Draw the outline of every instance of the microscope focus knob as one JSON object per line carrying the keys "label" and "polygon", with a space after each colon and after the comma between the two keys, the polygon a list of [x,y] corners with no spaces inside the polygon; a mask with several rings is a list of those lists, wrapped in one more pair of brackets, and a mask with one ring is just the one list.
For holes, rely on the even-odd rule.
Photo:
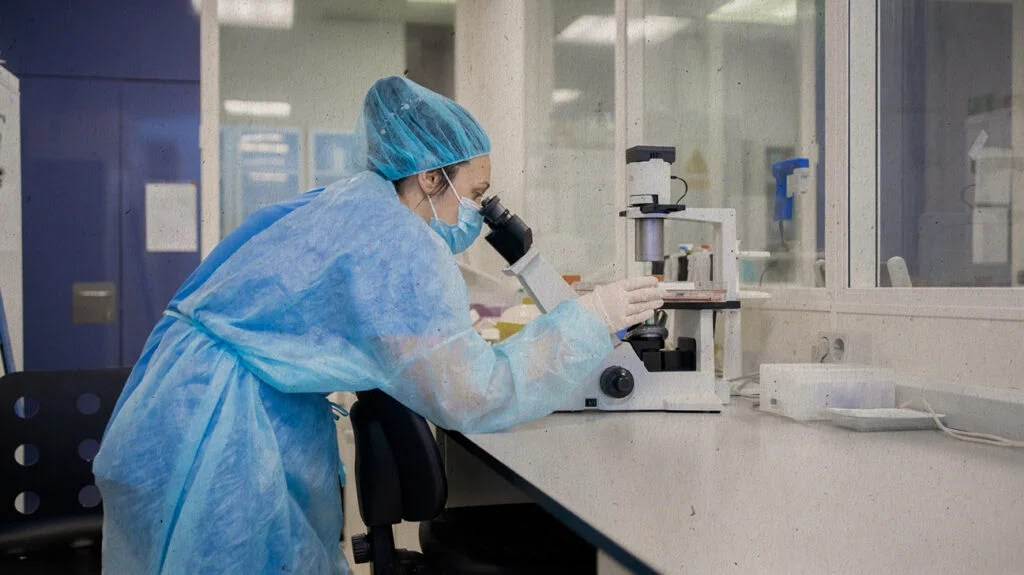
{"label": "microscope focus knob", "polygon": [[620,366],[613,366],[604,370],[600,377],[599,383],[603,393],[613,398],[620,399],[624,398],[631,394],[634,388],[634,379],[630,371]]}

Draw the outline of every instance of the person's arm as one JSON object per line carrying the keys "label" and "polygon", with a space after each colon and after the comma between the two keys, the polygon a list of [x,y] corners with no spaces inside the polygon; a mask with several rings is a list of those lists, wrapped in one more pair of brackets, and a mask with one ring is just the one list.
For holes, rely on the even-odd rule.
{"label": "person's arm", "polygon": [[352,304],[362,349],[375,359],[382,376],[377,387],[441,427],[466,432],[494,431],[545,415],[560,407],[613,349],[606,324],[576,302],[568,302],[534,320],[516,335],[493,347],[482,339],[471,326],[467,288],[449,249],[429,230],[410,241],[380,240],[382,250],[392,256],[368,266],[349,267],[350,280],[342,297]]}
{"label": "person's arm", "polygon": [[536,319],[512,337],[492,347],[468,325],[458,333],[445,337],[394,338],[385,344],[397,365],[380,389],[443,428],[469,433],[495,431],[546,415],[565,405],[566,401],[612,350],[606,325],[576,302],[571,300]]}
{"label": "person's arm", "polygon": [[[441,427],[466,432],[483,432],[501,429],[548,414],[562,406],[595,371],[612,350],[610,334],[650,318],[662,302],[663,293],[653,277],[635,277],[603,285],[578,300],[566,301],[533,321],[504,342],[491,347],[470,326],[467,290],[461,275],[448,252],[420,246],[419,253],[433,256],[431,266],[389,266],[379,310],[396,314],[376,314],[363,320],[374,329],[373,345],[382,365],[393,366],[380,388]],[[409,257],[398,257],[396,261],[408,262]]]}
{"label": "person's arm", "polygon": [[463,431],[491,431],[545,415],[560,406],[612,350],[608,325],[577,302],[568,302],[537,319],[512,338],[492,348],[472,329],[466,285],[448,248],[438,236],[396,201],[362,202],[358,189],[329,195],[275,224],[240,249],[230,264],[205,283],[193,309],[182,309],[229,345],[244,365],[264,382],[286,392],[323,393],[379,388],[440,426]]}

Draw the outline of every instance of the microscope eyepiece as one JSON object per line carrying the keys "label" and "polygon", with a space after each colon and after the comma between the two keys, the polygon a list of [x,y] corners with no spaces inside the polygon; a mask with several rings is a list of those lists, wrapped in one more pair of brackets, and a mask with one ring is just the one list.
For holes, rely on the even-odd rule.
{"label": "microscope eyepiece", "polygon": [[497,196],[492,196],[483,201],[481,209],[481,214],[488,225],[492,228],[508,225],[509,220],[517,217],[504,207]]}
{"label": "microscope eyepiece", "polygon": [[519,260],[532,247],[532,230],[517,216],[503,206],[497,196],[492,196],[483,201],[481,208],[481,213],[485,222],[491,229],[485,239],[511,264]]}

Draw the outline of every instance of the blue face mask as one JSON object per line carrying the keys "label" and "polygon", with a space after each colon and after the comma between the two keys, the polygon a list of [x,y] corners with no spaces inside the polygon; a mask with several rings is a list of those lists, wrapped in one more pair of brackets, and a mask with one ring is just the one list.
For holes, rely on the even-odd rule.
{"label": "blue face mask", "polygon": [[450,248],[453,254],[457,254],[469,248],[479,235],[482,229],[483,219],[478,206],[471,201],[460,196],[443,169],[441,171],[453,192],[459,200],[458,217],[458,222],[453,225],[439,219],[429,194],[427,197],[434,215],[428,225],[443,238]]}

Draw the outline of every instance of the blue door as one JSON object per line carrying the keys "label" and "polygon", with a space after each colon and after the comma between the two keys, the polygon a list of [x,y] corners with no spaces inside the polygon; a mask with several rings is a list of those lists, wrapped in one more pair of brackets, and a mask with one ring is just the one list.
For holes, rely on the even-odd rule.
{"label": "blue door", "polygon": [[144,197],[146,183],[198,182],[200,165],[198,141],[199,88],[196,82],[148,82],[47,78],[29,78],[22,81],[22,116],[34,122],[23,129],[23,234],[25,294],[25,368],[30,369],[60,369],[122,366],[134,364],[148,335],[177,287],[199,263],[199,253],[148,253],[146,249]]}
{"label": "blue door", "polygon": [[[199,119],[199,86],[194,83],[155,83],[125,83],[122,88],[121,147],[123,161],[121,181],[121,208],[123,231],[121,241],[122,264],[121,275],[121,364],[130,365],[136,361],[151,330],[177,288],[199,263],[199,252],[146,252],[145,188],[147,183],[190,182],[197,186],[200,178]],[[195,213],[195,224],[198,230],[199,220]]]}
{"label": "blue door", "polygon": [[120,164],[120,82],[101,80],[35,78],[22,80],[22,203],[25,359],[25,369],[64,369],[121,365],[120,330],[116,317],[73,320],[73,292],[77,283],[90,303],[102,304],[104,286],[120,284],[121,263]]}
{"label": "blue door", "polygon": [[198,253],[146,253],[144,190],[147,182],[191,182],[199,179],[198,121],[199,101],[199,21],[192,2],[185,0],[0,0],[0,51],[8,69],[20,78],[21,94],[25,350],[25,369],[54,369],[120,366],[134,363],[146,337],[175,288],[198,263]]}

